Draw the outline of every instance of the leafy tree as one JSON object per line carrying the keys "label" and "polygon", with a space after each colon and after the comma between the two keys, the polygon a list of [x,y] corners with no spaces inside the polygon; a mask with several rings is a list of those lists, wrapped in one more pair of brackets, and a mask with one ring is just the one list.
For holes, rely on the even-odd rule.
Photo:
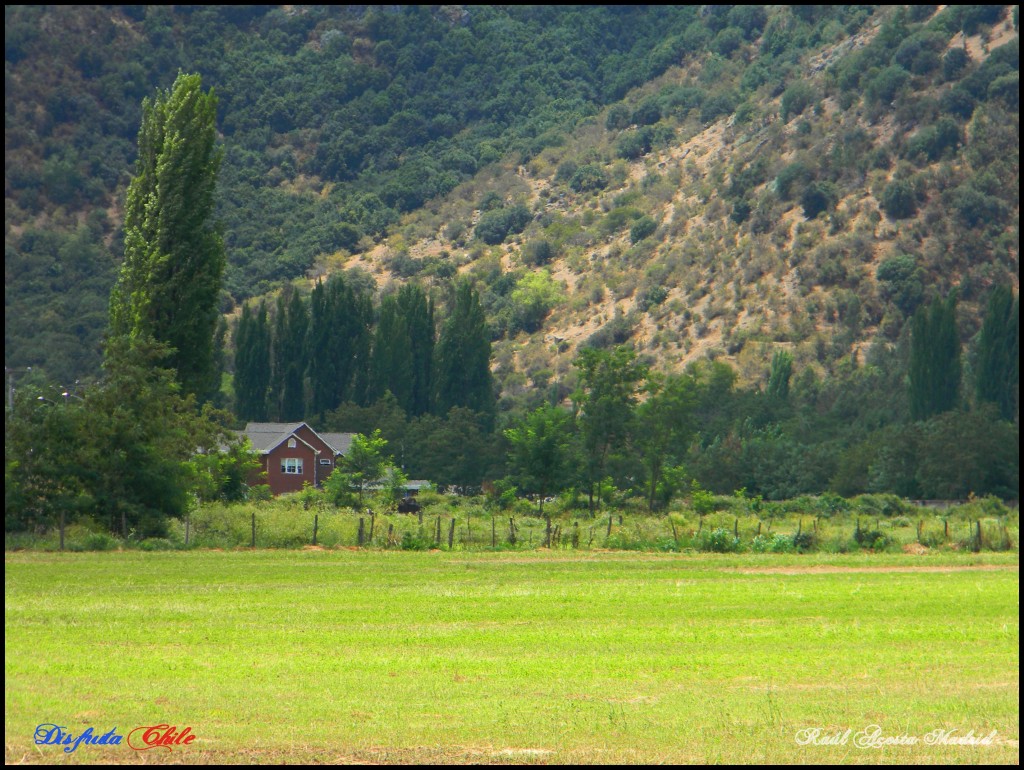
{"label": "leafy tree", "polygon": [[210,399],[219,387],[219,372],[214,369],[213,339],[218,317],[218,299],[226,259],[222,239],[212,220],[221,152],[216,146],[216,95],[202,92],[200,75],[179,74],[172,89],[143,102],[143,117],[138,139],[139,153],[134,176],[128,188],[125,209],[125,260],[111,300],[111,334],[135,340],[150,337],[171,347],[170,365],[187,394],[194,394],[202,400]]}
{"label": "leafy tree", "polygon": [[7,526],[55,525],[60,517],[91,516],[124,536],[164,536],[168,518],[184,515],[195,492],[207,497],[236,498],[245,492],[241,484],[252,458],[237,445],[239,439],[224,428],[229,416],[206,406],[197,414],[194,396],[183,396],[172,369],[160,366],[170,358],[167,346],[142,338],[135,340],[111,338],[105,354],[105,379],[87,389],[84,396],[57,403],[46,397],[19,401],[8,415],[5,440],[8,458],[6,477],[15,485],[8,493]]}
{"label": "leafy tree", "polygon": [[659,488],[663,485],[663,472],[666,467],[672,467],[684,458],[696,430],[694,415],[697,399],[697,384],[695,378],[689,375],[664,377],[651,374],[646,384],[647,399],[636,408],[636,442],[642,455],[647,471],[648,488],[647,493],[649,510],[654,510]]}
{"label": "leafy tree", "polygon": [[909,376],[911,417],[917,421],[957,408],[959,404],[961,370],[960,347],[956,324],[956,295],[954,291],[945,301],[937,299],[928,306],[919,308],[913,319]]}
{"label": "leafy tree", "polygon": [[634,409],[638,401],[639,387],[647,373],[647,367],[638,361],[635,350],[625,347],[617,347],[610,351],[591,348],[583,349],[573,363],[579,372],[579,387],[572,397],[578,411],[578,418],[586,461],[586,475],[591,511],[594,511],[594,486],[606,473],[610,455],[623,452],[630,437],[633,425]]}
{"label": "leafy tree", "polygon": [[995,408],[987,406],[975,411],[949,411],[934,417],[922,424],[917,461],[916,478],[924,497],[942,499],[965,499],[971,494],[979,495],[992,494],[1014,499],[1019,496],[1019,427],[1002,419]]}
{"label": "leafy tree", "polygon": [[543,499],[550,493],[558,491],[567,474],[570,459],[571,415],[564,410],[550,405],[543,405],[524,417],[518,425],[503,432],[510,445],[509,462],[523,489],[538,494],[538,514],[543,515]]}
{"label": "leafy tree", "polygon": [[380,480],[384,468],[391,460],[385,453],[388,442],[382,437],[379,428],[369,436],[362,434],[354,434],[348,453],[343,456],[339,467],[333,472],[332,476],[340,469],[347,473],[350,481],[357,491],[358,507],[362,508],[363,496],[367,485]]}
{"label": "leafy tree", "polygon": [[978,340],[978,359],[976,368],[975,391],[979,402],[994,403],[1003,419],[1012,421],[1019,410],[1019,297],[1014,297],[1012,289],[1004,283],[994,288],[989,300],[986,314]]}

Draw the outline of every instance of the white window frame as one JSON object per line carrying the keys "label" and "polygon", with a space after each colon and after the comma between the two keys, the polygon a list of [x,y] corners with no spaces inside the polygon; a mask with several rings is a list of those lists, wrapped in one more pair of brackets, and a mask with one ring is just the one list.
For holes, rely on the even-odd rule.
{"label": "white window frame", "polygon": [[281,463],[281,472],[288,475],[302,475],[304,471],[302,458],[282,458]]}

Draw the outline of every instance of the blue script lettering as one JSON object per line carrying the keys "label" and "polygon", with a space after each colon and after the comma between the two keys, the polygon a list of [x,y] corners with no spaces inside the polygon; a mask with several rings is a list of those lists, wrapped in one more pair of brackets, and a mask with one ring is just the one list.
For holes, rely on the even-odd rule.
{"label": "blue script lettering", "polygon": [[123,736],[116,734],[116,727],[101,735],[96,734],[91,726],[76,737],[63,726],[52,724],[41,724],[35,730],[34,737],[36,745],[59,745],[64,746],[64,753],[72,753],[83,743],[87,745],[120,745]]}

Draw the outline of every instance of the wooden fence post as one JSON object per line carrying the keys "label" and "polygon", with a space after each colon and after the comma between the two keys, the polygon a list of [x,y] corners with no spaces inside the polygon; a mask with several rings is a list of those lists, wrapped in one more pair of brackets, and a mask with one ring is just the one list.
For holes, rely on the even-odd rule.
{"label": "wooden fence post", "polygon": [[439,514],[436,521],[435,541],[435,545],[440,546],[441,544],[441,518]]}
{"label": "wooden fence post", "polygon": [[[186,514],[185,521],[185,544],[186,548],[189,544],[190,534],[190,514]],[[63,537],[62,539],[62,545],[63,543]],[[63,518],[63,512],[62,515]]]}
{"label": "wooden fence post", "polygon": [[551,520],[548,514],[545,518],[546,531],[545,532],[545,543],[547,548],[551,548],[552,537],[552,533]]}
{"label": "wooden fence post", "polygon": [[361,516],[359,519],[357,538],[357,545],[362,546],[364,542],[364,520]]}
{"label": "wooden fence post", "polygon": [[450,551],[453,547],[454,534],[456,525],[456,520],[454,517],[451,519],[450,526],[448,536],[448,547]]}
{"label": "wooden fence post", "polygon": [[[65,545],[65,512],[63,506],[60,513],[59,528],[59,543],[60,551],[64,551]],[[186,528],[188,519],[186,516]],[[187,535],[186,536],[186,546],[187,544]],[[187,527],[185,532],[187,533]]]}
{"label": "wooden fence post", "polygon": [[256,517],[254,511],[251,516],[251,546],[254,550],[256,546]]}
{"label": "wooden fence post", "polygon": [[313,534],[312,543],[314,546],[317,545],[318,523],[318,514],[314,514],[314,519]]}
{"label": "wooden fence post", "polygon": [[492,513],[492,532],[491,547],[494,548],[496,547],[496,528],[495,517]]}

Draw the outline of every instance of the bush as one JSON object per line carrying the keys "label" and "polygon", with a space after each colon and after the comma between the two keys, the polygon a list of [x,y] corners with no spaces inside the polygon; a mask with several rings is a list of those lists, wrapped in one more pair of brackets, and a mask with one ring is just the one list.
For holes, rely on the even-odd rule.
{"label": "bush", "polygon": [[792,553],[795,549],[793,537],[779,533],[772,535],[768,535],[760,534],[755,537],[752,544],[752,551],[756,553]]}
{"label": "bush", "polygon": [[916,213],[917,207],[916,193],[911,183],[906,180],[895,180],[886,186],[881,199],[881,207],[887,216],[892,220],[902,219],[911,217]]}
{"label": "bush", "polygon": [[513,206],[483,213],[475,229],[475,236],[489,245],[501,244],[510,234],[521,233],[533,218],[526,206],[519,204]]}
{"label": "bush", "polygon": [[569,182],[570,188],[577,192],[584,192],[597,191],[605,188],[608,184],[608,179],[601,167],[595,164],[588,164],[576,169]]}
{"label": "bush", "polygon": [[634,223],[630,229],[630,237],[631,243],[635,244],[654,233],[657,228],[657,224],[650,216],[643,216]]}
{"label": "bush", "polygon": [[731,532],[723,528],[716,528],[712,532],[704,534],[697,539],[696,546],[700,551],[709,551],[719,553],[734,553],[740,551],[740,540]]}
{"label": "bush", "polygon": [[403,535],[399,547],[403,550],[423,551],[428,550],[432,547],[433,543],[426,536],[421,527],[419,532],[415,534],[407,531]]}

